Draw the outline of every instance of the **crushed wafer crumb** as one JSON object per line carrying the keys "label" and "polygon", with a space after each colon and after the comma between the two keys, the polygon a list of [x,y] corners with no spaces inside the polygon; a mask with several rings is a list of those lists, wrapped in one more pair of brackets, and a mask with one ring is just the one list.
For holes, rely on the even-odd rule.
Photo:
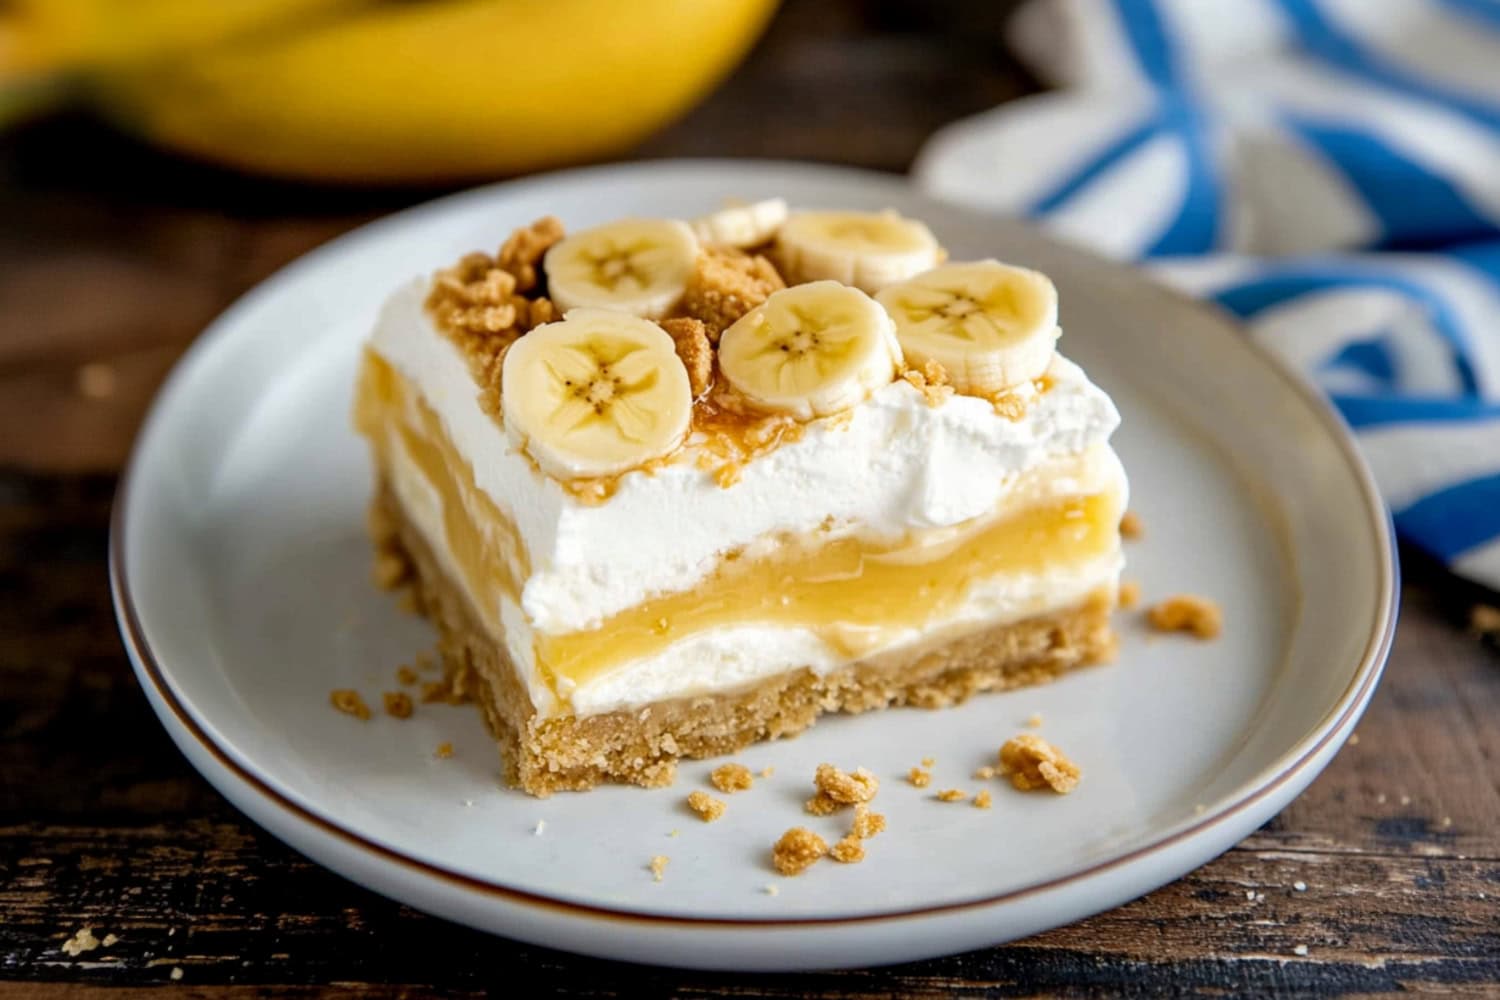
{"label": "crushed wafer crumb", "polygon": [[698,790],[690,793],[687,798],[687,806],[705,822],[712,822],[722,817],[727,807],[723,800],[717,799],[705,792]]}
{"label": "crushed wafer crumb", "polygon": [[184,975],[184,970],[179,966],[174,966],[170,969],[169,978],[173,981],[179,981],[183,979]]}
{"label": "crushed wafer crumb", "polygon": [[101,941],[102,946],[106,948],[111,947],[119,941],[120,937],[113,933],[108,933]]}
{"label": "crushed wafer crumb", "polygon": [[95,938],[91,926],[83,926],[71,938],[63,942],[60,949],[69,956],[76,957],[81,954],[95,949],[100,946],[99,940]]}
{"label": "crushed wafer crumb", "polygon": [[765,894],[773,897],[779,895],[779,888],[777,885],[768,883],[763,887],[763,891]]}
{"label": "crushed wafer crumb", "polygon": [[968,797],[968,793],[958,789],[945,789],[938,792],[935,797],[939,800],[945,802],[953,802],[966,800]]}
{"label": "crushed wafer crumb", "polygon": [[1206,598],[1190,595],[1174,595],[1152,606],[1147,612],[1147,619],[1151,626],[1160,631],[1187,632],[1201,639],[1217,638],[1222,629],[1222,613],[1216,602]]}
{"label": "crushed wafer crumb", "polygon": [[330,702],[334,708],[341,712],[363,720],[371,719],[371,711],[359,693],[352,689],[336,689],[330,692]]}
{"label": "crushed wafer crumb", "polygon": [[409,666],[402,665],[396,672],[396,678],[399,683],[405,686],[412,686],[418,683],[418,677],[415,671]]}
{"label": "crushed wafer crumb", "polygon": [[767,299],[773,293],[787,286],[772,263],[764,256],[752,256],[729,248],[704,248],[699,255],[695,271],[689,279],[678,312],[702,321],[710,342],[716,345],[721,332]]}
{"label": "crushed wafer crumb", "polygon": [[671,859],[664,855],[656,855],[651,858],[649,868],[653,876],[654,881],[661,882],[665,871]]}
{"label": "crushed wafer crumb", "polygon": [[414,662],[418,670],[425,672],[435,669],[437,665],[436,661],[432,655],[424,652],[419,654],[414,658]]}
{"label": "crushed wafer crumb", "polygon": [[688,373],[691,393],[694,399],[703,395],[712,385],[714,357],[713,347],[708,338],[705,323],[693,317],[676,317],[663,320],[660,325],[672,338],[678,356]]}
{"label": "crushed wafer crumb", "polygon": [[1359,744],[1360,740],[1359,734],[1356,732],[1351,734],[1347,742],[1349,746],[1356,746]]}
{"label": "crushed wafer crumb", "polygon": [[446,742],[439,743],[434,752],[436,757],[440,759],[447,759],[452,757],[454,753],[454,748],[451,742]]}
{"label": "crushed wafer crumb", "polygon": [[543,277],[541,266],[545,253],[565,236],[565,229],[560,220],[550,214],[513,231],[500,248],[496,260],[497,266],[513,277],[516,290],[524,294],[537,290]]}
{"label": "crushed wafer crumb", "polygon": [[384,710],[390,716],[403,719],[408,718],[413,714],[413,703],[411,697],[403,692],[382,692]]}
{"label": "crushed wafer crumb", "polygon": [[773,766],[768,766],[759,771],[759,776],[763,779],[770,779],[774,774],[775,770]]}
{"label": "crushed wafer crumb", "polygon": [[921,766],[925,768],[932,768],[935,763],[935,758],[929,756],[921,759]]}
{"label": "crushed wafer crumb", "polygon": [[829,851],[829,856],[834,860],[841,863],[857,863],[865,859],[865,850],[861,839],[852,833],[839,840]]}
{"label": "crushed wafer crumb", "polygon": [[931,778],[931,773],[915,766],[909,770],[907,777],[908,781],[914,786],[918,788],[926,788],[930,784]]}
{"label": "crushed wafer crumb", "polygon": [[906,368],[901,373],[901,378],[918,390],[930,407],[937,407],[955,394],[948,372],[942,365],[935,361],[929,359],[921,369]]}
{"label": "crushed wafer crumb", "polygon": [[861,839],[868,839],[884,831],[887,825],[886,818],[883,814],[874,812],[865,805],[861,804],[856,806],[854,818],[850,834]]}
{"label": "crushed wafer crumb", "polygon": [[1129,539],[1137,539],[1143,536],[1144,530],[1144,525],[1139,515],[1132,511],[1126,510],[1119,521],[1119,530],[1121,537]]}
{"label": "crushed wafer crumb", "polygon": [[1123,581],[1119,584],[1117,601],[1120,608],[1124,610],[1134,609],[1139,603],[1141,595],[1141,588],[1139,583],[1135,581]]}
{"label": "crushed wafer crumb", "polygon": [[720,791],[727,794],[751,789],[753,785],[754,778],[752,772],[742,764],[735,763],[723,764],[711,772],[710,781],[713,786]]}
{"label": "crushed wafer crumb", "polygon": [[986,810],[992,808],[992,796],[990,791],[986,789],[982,789],[973,797],[973,805],[977,808]]}
{"label": "crushed wafer crumb", "polygon": [[1075,788],[1081,775],[1080,769],[1059,750],[1037,735],[1026,733],[1011,738],[999,750],[999,760],[1004,773],[1008,775],[1014,787],[1022,791],[1050,788],[1060,794],[1067,794]]}
{"label": "crushed wafer crumb", "polygon": [[806,802],[807,810],[816,815],[828,815],[847,806],[871,801],[878,791],[879,783],[877,778],[865,768],[857,768],[852,772],[845,772],[830,763],[822,763],[817,768],[814,781],[817,794]]}
{"label": "crushed wafer crumb", "polygon": [[786,831],[773,847],[772,864],[779,873],[789,876],[799,875],[828,852],[828,845],[821,836],[803,827],[794,827]]}
{"label": "crushed wafer crumb", "polygon": [[1025,725],[1030,728],[1040,728],[1043,723],[1043,716],[1039,713],[1034,713],[1025,720]]}
{"label": "crushed wafer crumb", "polygon": [[980,780],[988,780],[993,778],[996,774],[996,770],[993,766],[987,765],[983,765],[975,770],[973,777]]}

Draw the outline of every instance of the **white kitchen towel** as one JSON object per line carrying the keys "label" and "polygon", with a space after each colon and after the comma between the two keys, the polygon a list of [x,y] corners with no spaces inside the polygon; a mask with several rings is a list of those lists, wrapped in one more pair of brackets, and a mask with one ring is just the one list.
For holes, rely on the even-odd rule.
{"label": "white kitchen towel", "polygon": [[919,183],[940,196],[990,210],[1030,216],[1055,235],[1119,258],[1145,262],[1161,279],[1224,306],[1244,319],[1253,335],[1326,391],[1351,424],[1379,481],[1401,535],[1466,577],[1500,590],[1500,0],[1030,0],[1012,22],[1011,43],[1040,76],[1060,88],[951,125],[932,138],[912,169]]}

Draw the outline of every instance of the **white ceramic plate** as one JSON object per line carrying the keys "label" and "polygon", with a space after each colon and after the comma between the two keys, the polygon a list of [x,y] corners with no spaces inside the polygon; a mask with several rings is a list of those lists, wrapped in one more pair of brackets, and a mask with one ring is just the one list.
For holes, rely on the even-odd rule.
{"label": "white ceramic plate", "polygon": [[[232,802],[287,843],[357,882],[416,907],[517,939],[606,957],[718,969],[797,969],[878,964],[956,952],[1023,936],[1125,902],[1218,855],[1285,806],[1325,765],[1354,726],[1376,683],[1394,626],[1396,572],[1387,518],[1347,435],[1333,414],[1215,313],[1147,283],[1133,272],[1049,242],[1026,228],[929,201],[894,178],[833,168],[762,163],[668,162],[584,170],[476,190],[398,214],[331,243],[275,275],[222,316],[179,365],[149,416],[117,504],[111,575],[125,643],[152,704],[184,753]],[[607,788],[540,801],[499,786],[496,754],[473,708],[424,707],[406,721],[379,716],[363,724],[328,707],[329,689],[392,690],[394,668],[431,644],[429,629],[371,586],[363,516],[371,474],[348,417],[356,353],[385,291],[548,212],[577,227],[623,215],[694,215],[732,197],[775,196],[806,206],[892,207],[927,220],[957,258],[994,256],[1049,272],[1061,290],[1065,350],[1114,396],[1126,420],[1117,440],[1148,535],[1130,546],[1128,571],[1150,597],[1178,591],[1214,596],[1225,608],[1225,634],[1215,642],[1151,636],[1125,615],[1120,660],[1040,689],[980,697],[952,711],[904,710],[825,720],[799,739],[753,748],[738,758],[776,776],[731,799],[725,819],[703,825],[682,804],[713,765],[686,763],[674,789]],[[836,837],[847,818],[816,820],[801,811],[815,765],[824,760],[872,768],[884,781],[877,804],[891,822],[858,866],[824,862],[797,879],[776,877],[767,848],[786,827],[803,822]],[[1023,795],[995,781],[993,810],[935,801],[939,787],[980,788],[970,774],[1032,715],[1085,772],[1072,796]],[[918,790],[899,777],[925,756],[937,759],[933,788]],[[661,883],[646,870],[656,854],[672,859]],[[457,748],[450,760],[433,755],[442,740]]]}

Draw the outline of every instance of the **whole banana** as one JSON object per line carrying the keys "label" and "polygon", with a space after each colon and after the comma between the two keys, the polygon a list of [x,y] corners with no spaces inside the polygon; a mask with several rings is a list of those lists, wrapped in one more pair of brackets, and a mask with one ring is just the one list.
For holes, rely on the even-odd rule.
{"label": "whole banana", "polygon": [[633,144],[687,109],[740,59],[768,20],[776,0],[433,0],[423,3],[381,3],[283,33],[266,32],[106,77],[99,93],[123,125],[158,143],[237,168],[300,178],[365,182],[433,182],[507,173],[609,155]]}

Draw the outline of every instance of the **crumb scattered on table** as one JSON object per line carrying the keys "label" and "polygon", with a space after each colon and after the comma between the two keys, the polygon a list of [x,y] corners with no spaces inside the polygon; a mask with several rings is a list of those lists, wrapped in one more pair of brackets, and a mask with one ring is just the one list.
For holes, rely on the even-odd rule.
{"label": "crumb scattered on table", "polygon": [[883,814],[874,812],[862,804],[856,806],[854,819],[851,829],[851,834],[861,839],[868,839],[884,831],[887,825],[886,818]]}
{"label": "crumb scattered on table", "polygon": [[546,823],[545,819],[540,819],[535,825],[533,831],[533,836],[542,836],[546,827]]}
{"label": "crumb scattered on table", "polygon": [[687,798],[687,806],[705,822],[712,822],[722,817],[727,808],[725,801],[715,798],[702,790],[697,790],[690,793]]}
{"label": "crumb scattered on table", "polygon": [[1128,580],[1120,582],[1118,590],[1118,606],[1124,610],[1131,610],[1138,605],[1141,595],[1140,585],[1137,581]]}
{"label": "crumb scattered on table", "polygon": [[846,806],[870,802],[878,792],[879,783],[874,774],[861,766],[852,772],[845,772],[830,763],[821,763],[815,772],[814,785],[818,793],[807,802],[807,810],[816,815],[828,815]]}
{"label": "crumb scattered on table", "polygon": [[1025,720],[1025,725],[1030,728],[1040,728],[1043,723],[1043,716],[1039,713],[1034,713]]}
{"label": "crumb scattered on table", "polygon": [[746,766],[736,763],[728,763],[713,770],[710,775],[710,781],[716,789],[727,794],[752,789],[754,779],[752,773]]}
{"label": "crumb scattered on table", "polygon": [[784,875],[792,876],[799,875],[828,852],[828,845],[824,839],[812,831],[802,827],[794,827],[786,831],[773,847],[772,862],[777,871]]}
{"label": "crumb scattered on table", "polygon": [[653,876],[654,881],[661,882],[666,868],[670,861],[670,858],[664,855],[656,855],[651,858],[649,868]]}
{"label": "crumb scattered on table", "polygon": [[1476,604],[1471,608],[1469,618],[1469,627],[1477,635],[1481,637],[1500,637],[1500,607],[1483,604]]}
{"label": "crumb scattered on table", "polygon": [[404,665],[399,667],[396,673],[396,678],[399,683],[404,686],[414,686],[418,681],[418,677],[414,669],[409,666]]}
{"label": "crumb scattered on table", "polygon": [[435,757],[442,759],[452,758],[454,751],[452,743],[446,741],[439,744],[435,749]]}
{"label": "crumb scattered on table", "polygon": [[1147,612],[1147,619],[1151,626],[1160,631],[1189,633],[1201,639],[1217,638],[1222,629],[1222,613],[1217,603],[1210,599],[1192,595],[1174,595],[1150,607]]}
{"label": "crumb scattered on table", "polygon": [[838,862],[847,864],[861,862],[865,857],[865,850],[861,839],[852,833],[839,840],[829,851],[829,856]]}
{"label": "crumb scattered on table", "polygon": [[184,970],[179,966],[174,966],[170,971],[169,976],[172,981],[179,981],[183,979],[184,975]]}
{"label": "crumb scattered on table", "polygon": [[779,894],[779,888],[777,885],[768,883],[763,888],[764,893],[770,896],[775,896]]}
{"label": "crumb scattered on table", "polygon": [[986,789],[981,789],[974,797],[973,804],[976,808],[983,809],[990,809],[992,806],[992,796],[990,791]]}
{"label": "crumb scattered on table", "polygon": [[1359,734],[1356,732],[1351,734],[1347,742],[1351,746],[1356,746],[1359,744],[1360,740]]}
{"label": "crumb scattered on table", "polygon": [[931,757],[924,757],[921,761],[921,767],[931,769],[935,763],[935,758]]}
{"label": "crumb scattered on table", "polygon": [[1299,880],[1293,883],[1293,889],[1298,892],[1305,892],[1308,888],[1306,882]]}
{"label": "crumb scattered on table", "polygon": [[968,793],[962,790],[949,788],[939,791],[936,795],[937,799],[944,802],[951,802],[962,801],[968,798]]}
{"label": "crumb scattered on table", "polygon": [[1121,537],[1128,539],[1137,539],[1143,536],[1144,532],[1143,522],[1139,515],[1132,511],[1128,510],[1122,516],[1118,526]]}
{"label": "crumb scattered on table", "polygon": [[1077,786],[1081,770],[1059,750],[1035,734],[1025,733],[1011,738],[1001,747],[998,755],[1003,773],[1008,775],[1014,787],[1022,791],[1028,791],[1048,788],[1060,794],[1067,794]]}
{"label": "crumb scattered on table", "polygon": [[60,950],[72,957],[76,957],[80,954],[94,950],[100,946],[100,942],[94,935],[91,926],[83,926],[71,938],[63,942]]}
{"label": "crumb scattered on table", "polygon": [[382,697],[385,712],[392,717],[404,719],[410,717],[413,712],[413,702],[410,696],[403,692],[383,692]]}
{"label": "crumb scattered on table", "polygon": [[101,941],[102,946],[107,948],[112,946],[120,940],[119,936],[113,933],[108,933]]}
{"label": "crumb scattered on table", "polygon": [[763,779],[770,779],[774,774],[774,766],[767,766],[760,771],[760,777]]}
{"label": "crumb scattered on table", "polygon": [[926,788],[930,784],[931,778],[931,773],[918,767],[912,767],[908,773],[907,777],[909,782],[914,786],[918,788]]}
{"label": "crumb scattered on table", "polygon": [[975,770],[973,777],[980,780],[988,780],[993,778],[996,774],[996,770],[993,766],[987,765],[983,765]]}
{"label": "crumb scattered on table", "polygon": [[336,689],[330,692],[330,702],[334,708],[341,712],[363,720],[371,719],[371,711],[359,693],[352,689]]}

